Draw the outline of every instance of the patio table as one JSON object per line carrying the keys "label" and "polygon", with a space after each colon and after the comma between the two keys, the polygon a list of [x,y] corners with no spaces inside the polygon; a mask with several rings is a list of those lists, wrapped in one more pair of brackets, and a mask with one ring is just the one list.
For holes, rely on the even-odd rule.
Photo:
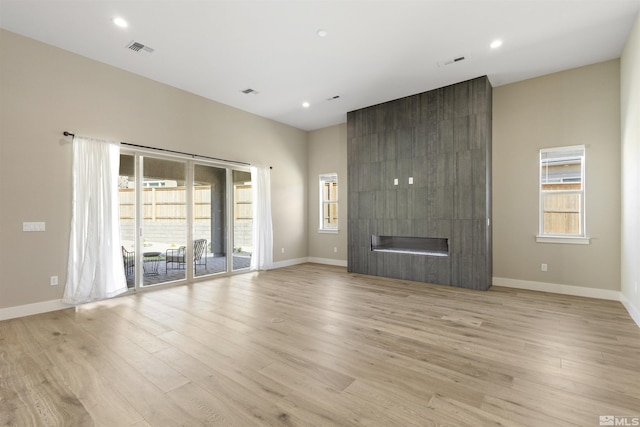
{"label": "patio table", "polygon": [[144,275],[159,275],[158,271],[161,252],[143,252],[143,265]]}

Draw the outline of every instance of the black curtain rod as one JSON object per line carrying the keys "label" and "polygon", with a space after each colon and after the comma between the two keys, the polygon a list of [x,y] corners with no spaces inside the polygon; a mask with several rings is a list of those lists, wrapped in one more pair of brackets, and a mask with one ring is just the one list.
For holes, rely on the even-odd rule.
{"label": "black curtain rod", "polygon": [[[219,161],[223,162],[239,164],[244,165],[251,166],[251,164],[245,162],[233,161],[212,157],[199,155],[188,153],[172,150],[152,147],[134,144],[124,142],[120,142],[120,144],[138,148],[149,149],[151,150],[165,152],[189,156],[193,158],[200,158]],[[64,130],[63,135],[68,136],[75,137],[75,134]],[[269,168],[272,169],[272,167]]]}

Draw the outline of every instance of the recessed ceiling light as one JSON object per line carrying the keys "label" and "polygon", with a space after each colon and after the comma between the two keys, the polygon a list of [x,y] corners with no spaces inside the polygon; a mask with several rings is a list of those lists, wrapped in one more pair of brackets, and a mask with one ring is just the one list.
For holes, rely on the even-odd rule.
{"label": "recessed ceiling light", "polygon": [[503,44],[502,40],[494,40],[490,45],[491,48],[494,49],[498,48],[499,47]]}
{"label": "recessed ceiling light", "polygon": [[317,35],[320,37],[325,37],[329,34],[328,33],[327,31],[323,29],[319,29],[318,31],[317,29]]}
{"label": "recessed ceiling light", "polygon": [[310,103],[305,101],[305,102],[302,103],[302,107],[304,108],[308,108],[310,107]]}
{"label": "recessed ceiling light", "polygon": [[128,27],[128,25],[127,21],[122,18],[118,17],[114,18],[113,17],[112,21],[115,25],[119,27],[124,28]]}

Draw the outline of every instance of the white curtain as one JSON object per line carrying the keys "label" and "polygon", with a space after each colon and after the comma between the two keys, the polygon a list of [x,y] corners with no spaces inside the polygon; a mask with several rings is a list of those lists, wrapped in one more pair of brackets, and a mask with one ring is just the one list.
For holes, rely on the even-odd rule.
{"label": "white curtain", "polygon": [[73,140],[73,186],[72,215],[67,280],[62,302],[69,304],[78,304],[113,297],[127,290],[121,249],[119,223],[118,182],[120,144],[116,142],[102,141],[76,136]]}
{"label": "white curtain", "polygon": [[273,238],[271,208],[271,198],[270,167],[252,166],[251,168],[253,200],[253,249],[250,267],[251,270],[263,270],[268,269],[272,266],[273,260]]}

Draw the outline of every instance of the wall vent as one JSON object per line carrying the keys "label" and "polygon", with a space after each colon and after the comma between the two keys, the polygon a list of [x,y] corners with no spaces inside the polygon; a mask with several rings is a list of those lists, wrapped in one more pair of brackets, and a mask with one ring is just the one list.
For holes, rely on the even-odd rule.
{"label": "wall vent", "polygon": [[131,41],[127,46],[127,48],[137,53],[144,54],[150,54],[154,52],[154,49],[141,43],[135,41]]}

